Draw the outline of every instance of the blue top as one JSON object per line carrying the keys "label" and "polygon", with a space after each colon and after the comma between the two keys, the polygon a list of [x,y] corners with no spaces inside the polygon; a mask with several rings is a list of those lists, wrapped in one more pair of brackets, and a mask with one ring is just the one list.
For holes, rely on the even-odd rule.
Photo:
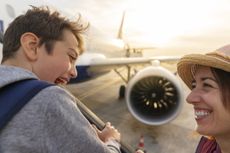
{"label": "blue top", "polygon": [[[58,86],[49,86],[41,91],[30,100],[12,119],[0,132],[0,152],[3,153],[9,152],[16,153],[27,153],[31,152],[36,153],[119,153],[119,144],[114,141],[108,141],[105,145],[98,137],[95,131],[87,120],[80,111],[75,102],[75,97],[62,87]],[[37,76],[30,71],[17,67],[0,65],[0,88],[13,82],[25,79],[38,79]]]}

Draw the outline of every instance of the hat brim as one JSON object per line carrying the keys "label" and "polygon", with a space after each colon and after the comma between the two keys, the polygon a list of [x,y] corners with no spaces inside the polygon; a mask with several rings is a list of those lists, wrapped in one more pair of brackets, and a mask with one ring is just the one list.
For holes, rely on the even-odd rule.
{"label": "hat brim", "polygon": [[192,67],[195,65],[199,65],[211,67],[221,69],[225,71],[230,72],[230,69],[229,62],[226,61],[221,59],[214,56],[205,55],[199,54],[192,54],[182,57],[181,60],[178,62],[177,67],[177,71],[179,75],[186,85],[191,89],[192,89],[192,84],[191,84],[193,80]]}

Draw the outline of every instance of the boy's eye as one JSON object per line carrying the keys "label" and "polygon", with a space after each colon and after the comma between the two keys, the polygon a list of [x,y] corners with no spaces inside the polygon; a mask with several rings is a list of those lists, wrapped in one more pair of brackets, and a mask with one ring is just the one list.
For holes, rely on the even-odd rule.
{"label": "boy's eye", "polygon": [[71,55],[69,55],[69,57],[71,61],[71,62],[76,61],[77,58]]}

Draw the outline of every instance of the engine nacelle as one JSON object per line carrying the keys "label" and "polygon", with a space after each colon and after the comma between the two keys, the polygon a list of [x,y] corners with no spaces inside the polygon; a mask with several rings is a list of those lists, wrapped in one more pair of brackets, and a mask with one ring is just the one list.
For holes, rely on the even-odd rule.
{"label": "engine nacelle", "polygon": [[127,105],[129,110],[134,117],[141,122],[150,125],[161,125],[169,122],[176,118],[180,112],[182,108],[183,104],[183,90],[181,85],[179,81],[173,73],[166,69],[162,67],[158,66],[150,66],[139,71],[130,81],[127,86],[125,98],[126,98]]}

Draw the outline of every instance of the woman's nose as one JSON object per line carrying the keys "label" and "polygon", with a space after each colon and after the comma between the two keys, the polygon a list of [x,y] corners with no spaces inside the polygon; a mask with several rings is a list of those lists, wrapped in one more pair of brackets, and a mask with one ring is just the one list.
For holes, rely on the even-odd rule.
{"label": "woman's nose", "polygon": [[189,104],[193,104],[197,103],[201,101],[201,98],[199,92],[194,89],[194,90],[191,91],[187,97],[186,100]]}

